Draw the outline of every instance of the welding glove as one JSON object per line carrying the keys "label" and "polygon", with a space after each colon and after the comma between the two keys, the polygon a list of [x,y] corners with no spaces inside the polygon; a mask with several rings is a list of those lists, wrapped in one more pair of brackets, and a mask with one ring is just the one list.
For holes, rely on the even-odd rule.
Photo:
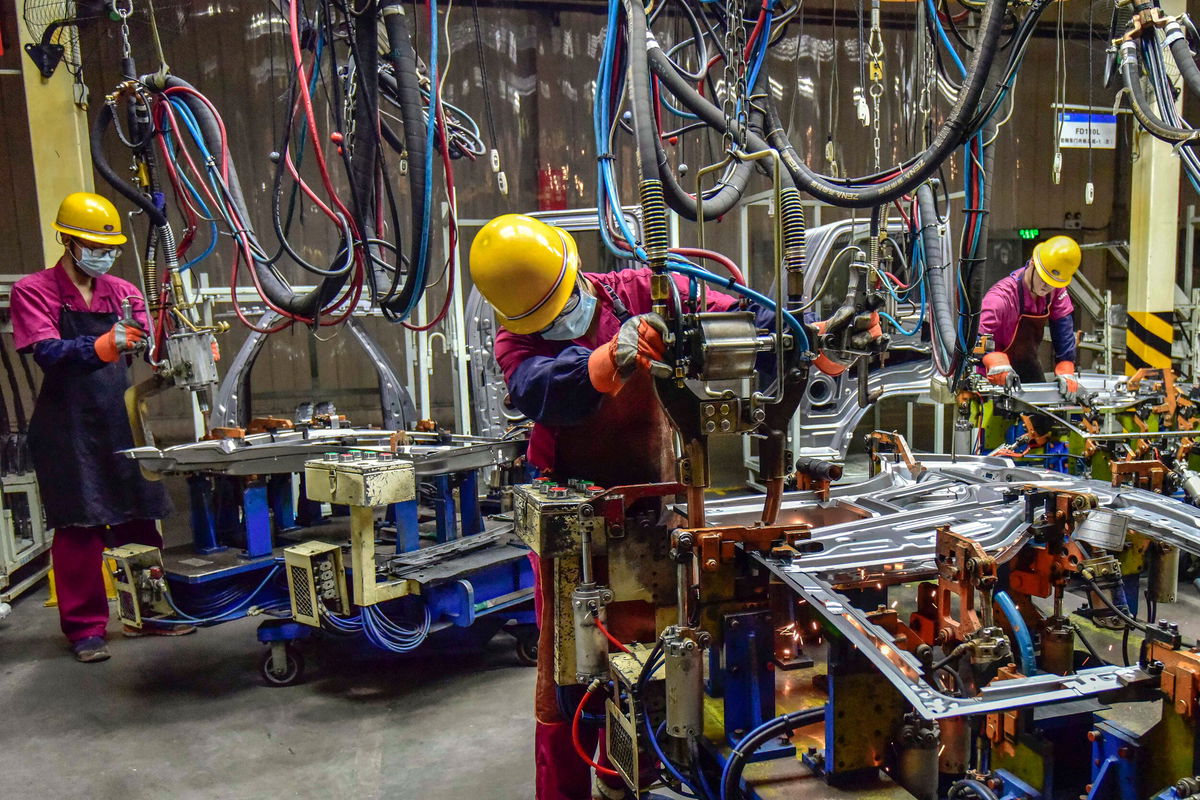
{"label": "welding glove", "polygon": [[1008,356],[1002,352],[992,352],[983,356],[983,364],[986,370],[986,379],[994,385],[1005,388],[1011,391],[1020,390],[1021,386],[1020,380],[1016,372],[1011,365]]}
{"label": "welding glove", "polygon": [[145,341],[147,334],[146,330],[136,321],[132,319],[121,319],[107,332],[96,338],[94,346],[97,355],[103,362],[110,363],[115,362],[124,354],[130,353],[138,349]]}
{"label": "welding glove", "polygon": [[644,370],[660,376],[670,375],[669,369],[663,361],[666,353],[664,338],[668,331],[665,322],[656,314],[643,314],[632,317],[624,322],[615,336],[592,353],[588,360],[588,374],[593,387],[605,394],[616,394],[629,377],[639,370]]}
{"label": "welding glove", "polygon": [[1075,363],[1068,361],[1059,361],[1054,368],[1059,392],[1068,403],[1078,403],[1080,389],[1075,370]]}

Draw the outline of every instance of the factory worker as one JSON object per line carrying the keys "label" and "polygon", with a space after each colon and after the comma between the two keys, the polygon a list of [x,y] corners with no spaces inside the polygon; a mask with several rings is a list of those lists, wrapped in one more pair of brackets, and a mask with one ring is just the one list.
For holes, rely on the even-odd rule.
{"label": "factory worker", "polygon": [[[100,195],[81,192],[68,195],[62,202],[53,226],[65,250],[54,266],[22,278],[12,288],[11,313],[15,348],[31,354],[44,373],[28,433],[28,443],[49,528],[54,528],[52,555],[61,625],[77,661],[97,662],[109,658],[105,637],[109,611],[102,571],[102,552],[105,546],[138,543],[162,547],[155,521],[171,513],[171,505],[162,483],[144,480],[135,462],[115,452],[134,445],[123,397],[129,385],[128,358],[146,338],[145,300],[133,284],[108,274],[126,241],[116,207]],[[146,628],[141,631],[126,630],[126,635],[189,633],[190,627]],[[123,300],[133,312],[129,317],[122,314]]]}
{"label": "factory worker", "polygon": [[[511,214],[492,219],[478,233],[470,250],[470,271],[476,287],[493,306],[502,329],[495,337],[494,354],[503,372],[513,405],[534,422],[527,453],[531,464],[559,480],[584,479],[605,487],[674,480],[672,432],[655,394],[649,369],[664,358],[663,321],[651,312],[651,270],[644,268],[599,274],[582,272],[576,244],[568,232],[528,216]],[[573,748],[570,720],[561,714],[553,673],[553,572],[548,562],[539,572],[535,598],[540,622],[535,742],[537,800],[586,800],[593,796],[589,768]],[[606,777],[595,786],[598,797],[625,797],[620,778]],[[727,310],[737,302],[729,295],[708,291],[708,310]],[[596,747],[597,731],[586,727],[583,745],[590,752]],[[757,311],[760,327],[771,324],[773,313]],[[675,279],[682,297],[688,298],[688,280]],[[604,713],[596,700],[589,712]]]}
{"label": "factory worker", "polygon": [[1076,333],[1073,318],[1073,304],[1066,289],[1082,261],[1080,247],[1073,238],[1059,235],[1038,243],[1028,264],[998,281],[987,293],[982,301],[979,334],[992,336],[995,350],[985,355],[983,361],[988,382],[1013,389],[1018,388],[1022,382],[1039,382],[1045,379],[1043,366],[1038,359],[1038,348],[1043,339],[1045,327],[1049,323],[1055,363],[1054,371],[1060,392],[1068,402],[1075,402],[1079,388],[1076,373]]}

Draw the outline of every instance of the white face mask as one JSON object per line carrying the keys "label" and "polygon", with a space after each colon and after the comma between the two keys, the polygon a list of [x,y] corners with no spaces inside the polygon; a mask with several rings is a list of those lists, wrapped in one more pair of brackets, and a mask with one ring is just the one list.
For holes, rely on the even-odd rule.
{"label": "white face mask", "polygon": [[80,256],[75,258],[76,266],[86,274],[92,277],[99,277],[109,272],[119,254],[119,250],[114,248],[92,249],[80,245]]}
{"label": "white face mask", "polygon": [[540,333],[541,337],[548,340],[569,341],[583,337],[587,332],[591,324],[596,307],[596,297],[585,291],[580,286],[578,290],[580,294],[579,300],[573,309],[557,318],[550,327]]}

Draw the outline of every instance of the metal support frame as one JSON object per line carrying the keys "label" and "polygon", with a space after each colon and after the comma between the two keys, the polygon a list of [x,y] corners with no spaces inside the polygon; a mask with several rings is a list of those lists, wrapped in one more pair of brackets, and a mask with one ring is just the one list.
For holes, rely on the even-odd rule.
{"label": "metal support frame", "polygon": [[[249,420],[250,372],[266,341],[268,335],[254,330],[247,338],[233,359],[218,388],[210,423],[212,427],[244,428]],[[378,374],[381,408],[383,415],[383,428],[390,430],[403,430],[416,418],[409,390],[400,381],[388,355],[366,330],[358,319],[352,316],[345,322],[345,327],[360,345]],[[270,311],[259,320],[259,327],[268,328],[282,320],[281,315]]]}
{"label": "metal support frame", "polygon": [[[1170,367],[1173,332],[1171,317],[1175,307],[1175,285],[1179,220],[1178,208],[1181,165],[1170,144],[1153,138],[1149,133],[1139,130],[1134,134],[1140,155],[1133,165],[1130,198],[1130,277],[1128,289],[1125,375],[1131,375],[1139,367]],[[1186,11],[1185,0],[1162,0],[1162,10],[1168,14],[1180,14]],[[1176,102],[1182,104],[1182,95]]]}
{"label": "metal support frame", "polygon": [[[729,614],[724,617],[724,666],[722,678],[723,716],[727,741],[734,747],[747,733],[775,716],[775,682],[772,662],[774,651],[774,634],[769,611],[753,611]],[[796,748],[784,738],[766,744],[756,751],[750,760],[757,761],[792,756]]]}
{"label": "metal support frame", "polygon": [[[0,578],[0,601],[8,601],[30,588],[48,572],[48,566],[42,566],[30,572],[26,570],[33,561],[49,551],[52,535],[45,525],[36,478],[32,472],[3,476],[0,482]],[[29,519],[23,520],[19,530],[7,495],[21,494],[25,496]],[[15,584],[11,584],[12,576],[24,570],[23,577]]]}
{"label": "metal support frame", "polygon": [[262,481],[247,482],[242,491],[243,521],[245,536],[244,556],[251,559],[269,556],[273,550],[272,528],[267,484]]}

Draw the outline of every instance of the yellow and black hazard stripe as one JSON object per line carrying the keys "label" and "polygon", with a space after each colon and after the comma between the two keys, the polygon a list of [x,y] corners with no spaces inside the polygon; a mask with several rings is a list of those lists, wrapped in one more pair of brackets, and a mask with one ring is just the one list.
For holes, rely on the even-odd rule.
{"label": "yellow and black hazard stripe", "polygon": [[1170,367],[1173,336],[1173,312],[1128,311],[1127,315],[1126,358],[1126,376],[1132,375],[1137,369]]}

